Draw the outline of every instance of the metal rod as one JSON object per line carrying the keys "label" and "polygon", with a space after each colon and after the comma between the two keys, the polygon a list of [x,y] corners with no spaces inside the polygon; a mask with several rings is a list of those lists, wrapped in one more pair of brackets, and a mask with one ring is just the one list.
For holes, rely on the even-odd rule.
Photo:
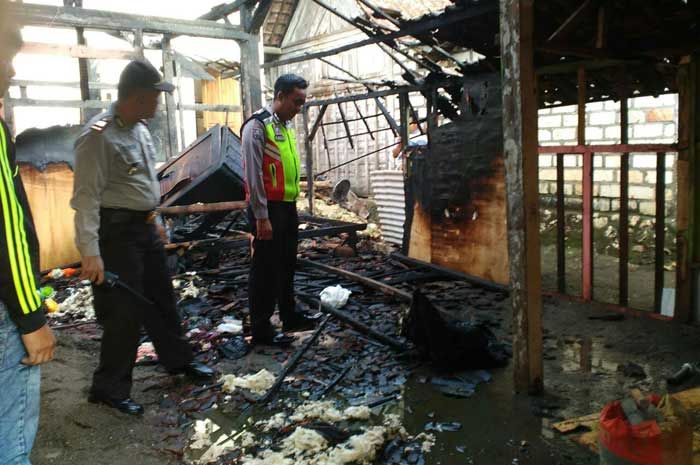
{"label": "metal rod", "polygon": [[590,301],[593,299],[593,187],[593,152],[588,152],[583,154],[583,216],[582,239],[582,295],[585,301]]}
{"label": "metal rod", "polygon": [[[374,154],[393,147],[399,144],[399,142],[396,142],[389,145],[382,147],[375,150],[367,153],[360,156],[346,161],[321,172],[314,174],[315,177],[320,176],[334,170]],[[410,138],[412,139],[416,138],[421,136],[420,135],[416,135]]]}
{"label": "metal rod", "polygon": [[558,291],[562,294],[566,292],[566,249],[565,226],[566,222],[565,209],[564,174],[564,154],[557,154],[556,159],[557,175],[556,179],[557,193],[557,240],[556,244],[557,252],[557,285]]}
{"label": "metal rod", "polygon": [[[373,131],[371,129],[369,132],[365,132],[354,134],[352,134],[353,137],[357,137],[367,135],[371,135],[373,134],[392,130],[392,128],[388,127],[384,128],[380,128]],[[328,139],[329,142],[345,139],[348,137],[346,136],[342,136],[340,137]],[[374,137],[371,138],[374,140]]]}
{"label": "metal rod", "polygon": [[656,187],[655,198],[656,202],[655,221],[655,259],[654,312],[659,313],[661,312],[662,295],[664,286],[664,268],[665,246],[665,176],[666,168],[665,164],[666,152],[657,152],[656,180]]}
{"label": "metal rod", "polygon": [[675,152],[679,149],[677,144],[611,144],[609,145],[599,145],[541,146],[537,149],[539,154],[555,154],[559,153],[572,154],[582,154],[587,152],[604,153],[646,152],[652,152],[656,153],[661,151],[666,152]]}
{"label": "metal rod", "polygon": [[[620,197],[619,242],[619,297],[618,302],[620,306],[625,307],[629,306],[629,194],[629,152],[622,152],[620,159]],[[621,140],[622,144],[628,144],[628,99],[624,97],[621,101]]]}

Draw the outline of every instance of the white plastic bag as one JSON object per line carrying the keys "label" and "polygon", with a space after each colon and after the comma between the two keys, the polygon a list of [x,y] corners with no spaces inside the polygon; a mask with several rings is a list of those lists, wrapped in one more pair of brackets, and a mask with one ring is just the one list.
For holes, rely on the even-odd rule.
{"label": "white plastic bag", "polygon": [[323,304],[330,306],[336,309],[342,308],[347,302],[350,295],[351,295],[351,291],[348,290],[339,285],[335,285],[337,286],[327,287],[320,293],[320,297]]}
{"label": "white plastic bag", "polygon": [[243,330],[243,324],[241,320],[239,320],[227,317],[224,317],[222,323],[217,326],[216,331],[220,333],[225,333],[235,335],[242,334]]}

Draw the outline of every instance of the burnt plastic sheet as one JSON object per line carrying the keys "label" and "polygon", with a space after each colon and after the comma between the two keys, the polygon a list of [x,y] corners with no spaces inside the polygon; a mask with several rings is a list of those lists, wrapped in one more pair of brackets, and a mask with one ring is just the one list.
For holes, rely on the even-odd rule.
{"label": "burnt plastic sheet", "polygon": [[54,126],[44,129],[30,128],[18,135],[16,139],[17,162],[30,165],[40,171],[44,171],[50,164],[67,164],[72,170],[74,162],[74,145],[75,141],[82,130],[82,126],[78,125],[70,126]]}
{"label": "burnt plastic sheet", "polygon": [[419,349],[424,357],[429,360],[434,368],[442,370],[455,371],[486,368],[503,367],[508,363],[509,355],[507,348],[501,344],[486,324],[478,322],[474,323],[467,321],[449,321],[445,319],[424,294],[417,289],[414,293],[411,307],[402,329],[402,335],[414,343]]}

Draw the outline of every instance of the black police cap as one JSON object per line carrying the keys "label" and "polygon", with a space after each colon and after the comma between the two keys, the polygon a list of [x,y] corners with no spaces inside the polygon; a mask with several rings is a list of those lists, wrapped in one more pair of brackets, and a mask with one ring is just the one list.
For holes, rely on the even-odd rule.
{"label": "black police cap", "polygon": [[150,89],[167,92],[172,92],[175,88],[174,84],[164,81],[161,75],[155,67],[147,61],[139,60],[133,60],[124,69],[121,74],[118,86],[121,91],[126,91],[134,89]]}

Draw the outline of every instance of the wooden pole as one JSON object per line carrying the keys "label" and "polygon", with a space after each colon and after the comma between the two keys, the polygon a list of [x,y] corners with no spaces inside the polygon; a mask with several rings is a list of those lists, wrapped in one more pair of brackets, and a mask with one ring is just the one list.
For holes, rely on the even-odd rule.
{"label": "wooden pole", "polygon": [[228,202],[208,203],[200,203],[187,205],[166,207],[161,207],[157,209],[158,213],[167,216],[180,216],[199,213],[208,213],[241,210],[247,208],[248,204],[246,201],[232,201]]}
{"label": "wooden pole", "polygon": [[313,149],[311,137],[309,133],[308,124],[309,124],[308,107],[304,107],[302,112],[304,133],[303,134],[306,156],[307,193],[309,206],[309,214],[314,216],[314,207],[315,193],[314,186],[313,163]]}
{"label": "wooden pole", "polygon": [[[240,47],[241,61],[241,94],[243,105],[243,114],[244,120],[248,118],[263,105],[262,92],[260,73],[259,47],[260,37],[259,33],[251,34],[251,39],[238,42]],[[240,7],[242,25],[252,23],[252,5],[245,4]]]}
{"label": "wooden pole", "polygon": [[[177,127],[177,110],[174,98],[171,92],[164,93],[165,98],[165,102],[167,129],[166,133],[167,137],[166,145],[166,153],[167,159],[171,159],[177,156],[179,152],[178,146]],[[173,82],[174,72],[173,64],[174,60],[169,37],[165,36],[162,42],[163,72],[165,81]]]}
{"label": "wooden pole", "polygon": [[533,58],[533,0],[500,0],[500,36],[503,83],[503,122],[507,199],[507,219],[511,296],[513,311],[513,331],[514,387],[516,392],[543,393],[541,288],[539,225],[538,164],[537,141],[537,100]]}
{"label": "wooden pole", "polygon": [[691,135],[694,131],[693,126],[693,121],[697,114],[697,109],[694,105],[697,94],[697,65],[692,57],[690,63],[680,67],[678,77],[679,101],[679,133],[678,142],[679,148],[676,168],[677,178],[677,211],[676,224],[677,228],[676,239],[677,257],[676,280],[676,297],[674,319],[681,322],[690,322],[692,318],[692,291],[693,281],[691,264],[693,260],[693,237],[692,232],[696,224],[693,214],[694,197],[700,190],[696,190],[694,173],[698,170],[698,165],[694,156],[695,151],[693,146],[695,142]]}

